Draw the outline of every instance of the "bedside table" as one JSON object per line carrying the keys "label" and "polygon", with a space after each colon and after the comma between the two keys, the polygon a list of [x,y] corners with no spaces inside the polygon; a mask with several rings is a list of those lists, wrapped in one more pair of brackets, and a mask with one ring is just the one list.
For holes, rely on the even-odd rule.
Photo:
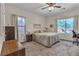
{"label": "bedside table", "polygon": [[28,42],[32,41],[32,34],[26,34],[26,41]]}

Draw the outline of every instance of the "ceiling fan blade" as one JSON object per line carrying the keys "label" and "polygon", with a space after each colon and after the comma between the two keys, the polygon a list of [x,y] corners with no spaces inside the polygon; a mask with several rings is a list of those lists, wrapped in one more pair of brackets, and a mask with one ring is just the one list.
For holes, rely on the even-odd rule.
{"label": "ceiling fan blade", "polygon": [[61,9],[65,9],[67,8],[63,8]]}
{"label": "ceiling fan blade", "polygon": [[56,4],[57,3],[46,3],[47,5],[52,6]]}
{"label": "ceiling fan blade", "polygon": [[57,8],[61,8],[61,6],[53,6]]}
{"label": "ceiling fan blade", "polygon": [[41,8],[41,9],[45,9],[49,7],[48,6],[46,7]]}

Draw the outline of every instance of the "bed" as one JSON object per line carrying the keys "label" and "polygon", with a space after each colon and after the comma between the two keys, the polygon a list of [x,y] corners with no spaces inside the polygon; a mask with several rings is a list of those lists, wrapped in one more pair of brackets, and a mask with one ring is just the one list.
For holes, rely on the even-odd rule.
{"label": "bed", "polygon": [[43,33],[34,33],[33,36],[33,41],[37,42],[47,47],[50,47],[57,42],[59,42],[59,38],[58,33],[52,33],[47,32]]}

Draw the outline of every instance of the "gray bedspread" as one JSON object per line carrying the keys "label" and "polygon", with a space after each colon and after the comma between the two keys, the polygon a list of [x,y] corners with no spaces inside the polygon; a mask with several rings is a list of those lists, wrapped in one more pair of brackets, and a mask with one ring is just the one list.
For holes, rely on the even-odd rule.
{"label": "gray bedspread", "polygon": [[50,47],[55,43],[59,41],[59,38],[58,33],[50,33],[46,32],[48,33],[34,33],[33,36],[33,41],[37,42],[47,47]]}

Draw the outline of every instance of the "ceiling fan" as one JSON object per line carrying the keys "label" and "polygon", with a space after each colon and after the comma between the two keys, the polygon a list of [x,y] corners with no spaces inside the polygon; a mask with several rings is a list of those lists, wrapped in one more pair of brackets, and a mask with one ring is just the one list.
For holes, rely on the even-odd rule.
{"label": "ceiling fan", "polygon": [[48,6],[42,8],[42,10],[47,9],[47,7],[49,11],[51,11],[56,8],[59,8],[66,9],[61,7],[63,6],[58,6],[54,5],[57,3],[46,3]]}

